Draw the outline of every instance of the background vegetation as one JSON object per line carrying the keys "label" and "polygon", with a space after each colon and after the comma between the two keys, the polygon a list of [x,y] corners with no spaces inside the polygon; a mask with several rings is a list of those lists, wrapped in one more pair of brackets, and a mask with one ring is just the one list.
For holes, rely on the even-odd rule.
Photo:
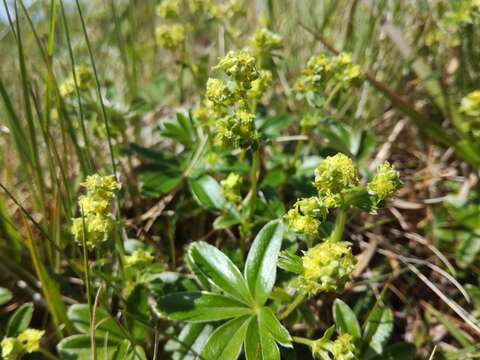
{"label": "background vegetation", "polygon": [[[480,357],[480,208],[478,186],[480,163],[480,94],[474,95],[480,84],[480,3],[475,0],[324,0],[180,1],[179,12],[160,11],[161,0],[19,1],[3,0],[0,27],[0,248],[0,332],[5,338],[17,336],[28,328],[44,330],[39,349],[24,357],[53,359],[124,358],[173,359],[194,358],[218,322],[200,326],[167,320],[155,310],[155,303],[164,295],[207,288],[192,277],[194,265],[185,263],[186,248],[195,241],[205,241],[221,250],[242,270],[252,241],[265,224],[282,218],[298,199],[315,195],[314,170],[325,157],[342,152],[353,159],[364,185],[386,159],[399,171],[402,185],[394,198],[377,211],[349,211],[343,238],[351,243],[357,263],[352,280],[343,291],[310,297],[281,321],[293,338],[320,339],[332,324],[354,336],[356,330],[339,325],[338,315],[358,317],[359,335],[367,345],[360,358],[425,359],[467,359]],[[214,142],[217,119],[202,120],[201,108],[208,78],[221,76],[215,65],[230,51],[253,45],[260,66],[271,71],[273,84],[250,103],[259,137],[253,142],[232,148],[220,147]],[[87,214],[77,200],[86,190],[81,185],[88,175],[114,175],[122,187],[111,200],[112,230],[95,246],[79,243],[72,232],[73,219]],[[322,54],[329,58],[348,52],[362,75],[357,83],[327,81],[313,98],[301,98],[295,85],[311,56]],[[280,270],[268,301],[269,307],[279,314],[295,298],[288,271]],[[249,42],[257,29],[267,28],[282,37],[281,45],[271,48]],[[311,351],[301,339],[290,349],[280,346],[281,358],[309,359]],[[281,247],[302,254],[309,244],[287,229]],[[232,190],[224,180],[233,172],[242,180]],[[335,218],[330,215],[321,226],[326,235],[331,231]]]}

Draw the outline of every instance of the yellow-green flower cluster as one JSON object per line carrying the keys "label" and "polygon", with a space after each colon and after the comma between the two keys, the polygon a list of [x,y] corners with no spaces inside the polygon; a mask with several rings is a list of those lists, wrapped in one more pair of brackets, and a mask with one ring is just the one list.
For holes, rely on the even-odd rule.
{"label": "yellow-green flower cluster", "polygon": [[338,242],[326,241],[311,248],[305,252],[302,258],[303,272],[298,281],[300,290],[306,294],[313,295],[320,292],[339,291],[343,291],[346,284],[351,278],[351,275],[355,268],[356,263],[356,259],[352,254],[351,248],[349,242]]}
{"label": "yellow-green flower cluster", "polygon": [[439,15],[436,24],[426,33],[425,44],[429,47],[434,45],[438,45],[444,48],[455,47],[461,45],[462,39],[462,35],[461,28],[475,23],[475,20],[479,18],[480,10],[479,12],[480,0],[459,0],[449,3],[450,10],[444,11],[443,4],[439,3]]}
{"label": "yellow-green flower cluster", "polygon": [[125,257],[125,266],[128,267],[135,267],[147,265],[151,263],[154,259],[154,258],[151,253],[143,249],[137,249],[132,252],[132,254]]}
{"label": "yellow-green flower cluster", "polygon": [[213,69],[216,70],[221,70],[228,76],[235,80],[238,88],[237,91],[240,91],[251,88],[251,83],[259,77],[259,72],[256,66],[256,59],[248,50],[240,50],[238,51],[231,51],[224,57],[220,61]]}
{"label": "yellow-green flower cluster", "polygon": [[213,116],[215,120],[216,130],[215,141],[217,145],[228,147],[248,147],[258,139],[255,123],[255,116],[251,110],[251,101],[260,98],[263,93],[271,82],[271,72],[258,70],[255,57],[248,50],[230,51],[213,69],[220,70],[230,79],[226,80],[215,78],[211,78],[207,80],[206,97],[197,113],[200,121],[209,119],[210,124]]}
{"label": "yellow-green flower cluster", "polygon": [[76,241],[81,243],[85,232],[85,239],[87,244],[90,248],[94,248],[98,243],[106,240],[113,225],[113,217],[110,210],[110,205],[120,185],[116,181],[114,176],[101,176],[97,174],[88,177],[82,185],[86,188],[86,195],[79,197],[79,205],[83,216],[73,219],[72,232]]}
{"label": "yellow-green flower cluster", "polygon": [[174,18],[178,16],[180,12],[180,0],[163,0],[157,7],[156,11],[158,16],[162,17],[163,18]]}
{"label": "yellow-green flower cluster", "polygon": [[332,341],[327,338],[324,338],[314,341],[311,347],[312,352],[313,356],[317,359],[326,360],[353,360],[357,359],[356,354],[357,350],[354,344],[353,339],[350,334],[341,334],[336,340]]}
{"label": "yellow-green flower cluster", "polygon": [[155,31],[156,40],[159,46],[172,50],[178,49],[183,45],[185,38],[185,27],[180,24],[172,24],[170,25],[158,25]]}
{"label": "yellow-green flower cluster", "polygon": [[480,117],[480,90],[476,90],[470,93],[461,100],[460,111],[469,116],[474,117]]}
{"label": "yellow-green flower cluster", "polygon": [[93,88],[95,84],[94,80],[94,76],[92,70],[86,66],[80,65],[75,67],[75,79],[72,74],[64,80],[62,84],[60,84],[59,90],[61,97],[69,97],[75,95],[76,91],[75,86],[75,80],[78,87],[79,91],[86,91]]}
{"label": "yellow-green flower cluster", "polygon": [[294,85],[295,90],[300,94],[313,93],[323,93],[327,85],[332,82],[335,87],[346,89],[352,86],[356,86],[361,83],[364,75],[360,67],[352,62],[351,55],[347,53],[342,53],[334,57],[328,57],[323,54],[311,57],[307,63],[307,66],[302,75]]}
{"label": "yellow-green flower cluster", "polygon": [[342,192],[358,184],[359,180],[357,170],[351,159],[346,155],[339,153],[334,156],[330,156],[321,162],[315,171],[315,179],[314,184],[318,191],[322,203],[328,208],[337,207],[341,205],[341,200]]}
{"label": "yellow-green flower cluster", "polygon": [[377,196],[377,197],[381,202],[390,198],[395,194],[398,189],[400,185],[399,172],[391,165],[387,162],[378,167],[377,173],[369,183],[367,187],[369,192]]}
{"label": "yellow-green flower cluster", "polygon": [[283,38],[279,35],[271,31],[266,28],[257,29],[255,33],[249,42],[249,46],[252,48],[256,58],[257,58],[262,65],[262,67],[268,67],[272,65],[272,58],[274,55],[274,51],[280,49],[282,46]]}
{"label": "yellow-green flower cluster", "polygon": [[255,126],[255,117],[252,113],[238,108],[233,114],[224,116],[217,121],[217,126],[216,130],[215,143],[221,146],[234,148],[239,147],[248,147],[252,141],[257,140],[258,136]]}
{"label": "yellow-green flower cluster", "polygon": [[259,100],[270,86],[271,86],[272,82],[272,73],[268,70],[259,70],[259,77],[251,83],[251,87],[247,93],[248,97],[255,100]]}
{"label": "yellow-green flower cluster", "polygon": [[326,215],[326,209],[320,203],[318,197],[310,197],[297,200],[292,209],[289,210],[285,216],[285,220],[290,228],[301,235],[314,236],[318,234],[318,229],[322,221]]}
{"label": "yellow-green flower cluster", "polygon": [[274,50],[280,49],[282,47],[283,37],[273,32],[266,28],[260,28],[262,29],[257,29],[254,35],[250,41],[250,46],[254,48],[257,51],[266,52],[270,52]]}
{"label": "yellow-green flower cluster", "polygon": [[242,179],[240,175],[234,173],[230,173],[225,179],[220,182],[224,196],[229,202],[236,204],[240,202],[242,198],[240,192],[240,188],[242,183]]}
{"label": "yellow-green flower cluster", "polygon": [[28,328],[21,333],[16,337],[6,337],[2,340],[1,344],[2,352],[2,359],[9,360],[16,360],[21,358],[25,353],[29,354],[39,350],[40,346],[40,341],[43,336],[45,332],[42,330]]}

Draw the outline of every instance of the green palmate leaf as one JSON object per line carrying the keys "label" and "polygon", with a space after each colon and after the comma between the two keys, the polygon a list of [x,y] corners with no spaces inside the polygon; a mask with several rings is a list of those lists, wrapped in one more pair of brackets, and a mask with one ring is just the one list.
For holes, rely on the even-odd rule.
{"label": "green palmate leaf", "polygon": [[10,318],[7,325],[6,337],[15,337],[28,328],[29,325],[32,318],[33,312],[33,303],[26,303],[19,307]]}
{"label": "green palmate leaf", "polygon": [[276,360],[280,359],[280,355],[278,347],[271,333],[263,326],[259,325],[259,319],[255,317],[251,321],[249,325],[245,340],[245,355],[247,360]]}
{"label": "green palmate leaf", "polygon": [[166,295],[160,298],[157,303],[155,309],[158,314],[173,320],[193,322],[202,322],[223,320],[229,318],[242,316],[251,313],[251,309],[245,306],[245,304],[226,296],[207,292],[183,292]]}
{"label": "green palmate leaf", "polygon": [[356,317],[354,313],[350,307],[346,303],[339,299],[335,299],[333,306],[333,316],[339,333],[346,333],[350,334],[353,338],[361,338],[361,331],[360,326]]}
{"label": "green palmate leaf", "polygon": [[141,286],[137,286],[129,296],[126,302],[126,324],[130,333],[137,341],[143,341],[148,336],[149,326],[149,316],[148,293],[145,288]]}
{"label": "green palmate leaf", "polygon": [[199,357],[204,360],[235,360],[239,355],[246,336],[247,330],[252,317],[250,316],[245,316],[228,321],[213,332],[207,341]]}
{"label": "green palmate leaf", "polygon": [[283,237],[283,224],[278,220],[267,223],[260,231],[253,243],[247,258],[244,272],[250,291],[258,304],[263,305],[266,301],[274,285],[276,278],[276,273],[277,261]]}
{"label": "green palmate leaf", "polygon": [[188,323],[183,328],[178,337],[179,338],[170,339],[165,346],[164,350],[167,352],[172,352],[172,360],[192,360],[197,359],[207,340],[213,330],[212,326],[208,324],[198,323]]}
{"label": "green palmate leaf", "polygon": [[304,271],[301,257],[288,250],[284,251],[280,252],[278,262],[278,267],[286,271],[294,273],[300,276]]}
{"label": "green palmate leaf", "polygon": [[225,207],[226,203],[221,187],[217,181],[213,177],[206,175],[195,179],[191,179],[188,181],[190,189],[194,197],[199,204],[203,207],[209,210],[220,210]]}
{"label": "green palmate leaf", "polygon": [[232,297],[247,304],[251,304],[253,301],[246,282],[239,270],[228,257],[215,247],[204,242],[196,242],[191,245],[189,249],[189,255],[190,259],[202,274],[209,279],[209,281]]}
{"label": "green palmate leaf", "polygon": [[[109,337],[97,336],[95,340],[96,345],[95,350],[97,359],[106,360],[147,360],[144,350],[138,346],[134,347],[126,340],[124,340],[119,343],[111,340]],[[62,360],[91,360],[93,355],[91,349],[91,340],[90,335],[82,334],[68,337],[59,342],[57,348]]]}
{"label": "green palmate leaf", "polygon": [[9,302],[12,298],[12,294],[8,289],[1,287],[0,288],[0,306],[5,304]]}
{"label": "green palmate leaf", "polygon": [[367,320],[363,337],[365,345],[365,359],[370,359],[376,355],[381,354],[393,330],[393,314],[390,308],[386,308],[376,307],[369,316]]}
{"label": "green palmate leaf", "polygon": [[[98,336],[108,336],[109,339],[113,341],[122,341],[125,337],[120,327],[107,311],[101,308],[97,308],[95,312],[96,334]],[[68,308],[68,317],[76,330],[84,334],[90,334],[91,330],[90,325],[90,316],[88,304],[74,304]]]}
{"label": "green palmate leaf", "polygon": [[292,347],[291,338],[289,333],[287,329],[283,327],[283,326],[269,307],[263,307],[260,311],[258,317],[259,325],[261,330],[268,330],[271,334],[274,340],[280,344],[285,347]]}

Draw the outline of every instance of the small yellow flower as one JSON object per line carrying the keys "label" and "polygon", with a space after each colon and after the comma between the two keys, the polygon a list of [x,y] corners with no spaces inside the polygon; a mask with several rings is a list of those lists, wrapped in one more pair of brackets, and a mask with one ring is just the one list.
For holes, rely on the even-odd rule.
{"label": "small yellow flower", "polygon": [[209,78],[207,82],[206,89],[206,98],[210,101],[216,106],[221,108],[222,107],[226,107],[230,106],[233,102],[233,97],[232,93],[225,82],[222,80],[214,78]]}
{"label": "small yellow flower", "polygon": [[30,353],[37,351],[40,347],[40,341],[43,336],[45,332],[45,331],[42,330],[32,329],[29,328],[22,332],[18,337],[19,342],[21,343],[23,348],[25,352]]}
{"label": "small yellow flower", "polygon": [[475,90],[464,97],[461,101],[460,111],[471,117],[480,117],[480,90]]}
{"label": "small yellow flower", "polygon": [[351,159],[346,155],[339,153],[334,156],[330,156],[321,162],[315,171],[315,185],[319,193],[320,197],[324,196],[329,197],[333,195],[339,194],[343,191],[358,184],[359,180],[357,174],[357,170]]}
{"label": "small yellow flower", "polygon": [[174,24],[170,25],[162,25],[158,26],[155,30],[155,34],[157,42],[160,46],[169,49],[174,50],[180,47],[184,43],[185,37],[185,27],[180,24]]}
{"label": "small yellow flower", "polygon": [[357,359],[356,352],[357,354],[357,350],[354,344],[353,339],[350,334],[343,334],[339,336],[334,342],[329,339],[332,334],[330,333],[325,335],[320,339],[317,340],[312,343],[311,348],[314,358],[324,360],[353,360]]}
{"label": "small yellow flower", "polygon": [[13,337],[6,337],[1,340],[2,355],[2,359],[9,360],[16,360],[20,359],[23,352],[22,346],[18,339]]}
{"label": "small yellow flower", "polygon": [[378,168],[377,173],[372,180],[368,185],[368,191],[373,194],[374,194],[381,200],[386,200],[392,197],[398,189],[400,185],[399,173],[395,169],[394,167],[387,162],[386,162]]}
{"label": "small yellow flower", "polygon": [[231,51],[224,57],[220,61],[213,69],[216,70],[223,70],[225,74],[234,79],[244,87],[242,88],[248,89],[251,87],[251,83],[259,77],[259,72],[256,66],[256,61],[253,55],[248,50],[240,50],[236,51]]}
{"label": "small yellow flower", "polygon": [[180,1],[178,0],[163,0],[157,7],[157,13],[160,17],[165,18],[173,18],[178,16],[180,12]]}
{"label": "small yellow flower", "polygon": [[249,91],[248,92],[248,97],[252,99],[260,99],[262,96],[266,91],[271,84],[272,82],[272,74],[270,71],[266,70],[260,70],[259,77],[251,83],[251,87]]}
{"label": "small yellow flower", "polygon": [[328,240],[311,248],[305,252],[302,260],[304,271],[303,275],[299,278],[299,286],[302,291],[309,295],[313,295],[320,292],[337,291],[342,291],[349,280],[355,268],[356,259],[352,254],[350,244],[346,242],[330,242]]}
{"label": "small yellow flower", "polygon": [[71,231],[76,241],[82,243],[84,235],[87,246],[93,248],[99,243],[107,240],[109,234],[114,224],[114,219],[110,211],[110,206],[111,202],[115,196],[116,191],[119,189],[119,185],[116,181],[114,176],[101,176],[96,174],[87,177],[82,184],[86,189],[86,195],[79,197],[79,205],[82,216],[73,219]]}
{"label": "small yellow flower", "polygon": [[280,49],[282,46],[283,38],[279,35],[273,32],[266,28],[260,28],[262,29],[257,29],[254,35],[250,41],[250,45],[258,51],[263,52],[269,52],[273,50]]}
{"label": "small yellow flower", "polygon": [[130,255],[125,257],[125,263],[126,267],[133,267],[137,266],[150,264],[154,259],[150,252],[147,251],[142,249],[137,249]]}
{"label": "small yellow flower", "polygon": [[311,197],[297,200],[292,209],[289,210],[285,216],[285,219],[289,227],[294,231],[300,234],[310,236],[318,235],[318,229],[321,223],[327,215],[327,209],[321,206],[318,197]]}
{"label": "small yellow flower", "polygon": [[220,182],[225,198],[230,202],[235,204],[241,202],[240,188],[242,183],[242,179],[240,175],[234,173],[230,173],[225,179]]}

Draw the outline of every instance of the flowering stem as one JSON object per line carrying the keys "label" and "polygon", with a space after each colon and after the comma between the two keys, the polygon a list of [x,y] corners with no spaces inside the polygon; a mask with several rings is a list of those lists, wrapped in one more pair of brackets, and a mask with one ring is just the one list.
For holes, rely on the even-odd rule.
{"label": "flowering stem", "polygon": [[[93,313],[92,301],[91,296],[91,283],[90,274],[88,261],[87,238],[86,240],[87,233],[86,229],[84,213],[82,208],[81,210],[83,226],[82,244],[83,250],[83,262],[85,278],[84,277],[85,284],[87,301],[89,310],[90,325],[91,329],[94,329],[93,318],[94,318]],[[95,337],[91,335],[91,342],[92,360],[96,360],[96,350]]]}
{"label": "flowering stem", "polygon": [[334,229],[333,230],[330,240],[333,242],[337,242],[342,240],[345,226],[346,222],[346,216],[347,212],[345,208],[343,208],[343,207],[339,209],[336,220]]}
{"label": "flowering stem", "polygon": [[284,312],[281,313],[278,317],[279,320],[282,320],[286,318],[302,303],[305,298],[305,294],[303,293],[298,293],[294,300],[288,305]]}
{"label": "flowering stem", "polygon": [[307,346],[312,347],[314,341],[306,338],[300,337],[294,337],[296,336],[292,337],[292,340],[297,343],[302,344]]}

